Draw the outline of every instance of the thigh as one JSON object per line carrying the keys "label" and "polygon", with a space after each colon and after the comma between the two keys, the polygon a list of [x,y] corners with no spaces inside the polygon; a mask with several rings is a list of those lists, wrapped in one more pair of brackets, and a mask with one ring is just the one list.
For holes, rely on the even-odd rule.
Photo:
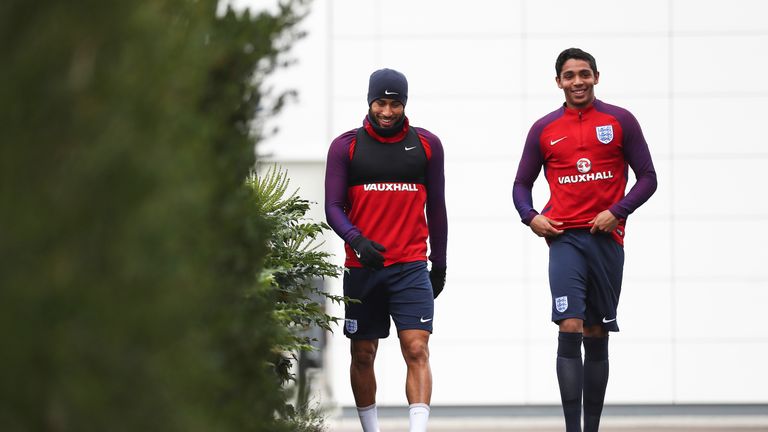
{"label": "thigh", "polygon": [[434,308],[434,300],[428,272],[426,262],[415,262],[396,265],[399,267],[389,275],[388,288],[390,295],[389,303],[390,313],[398,331],[414,329],[424,330],[429,332],[433,332]]}
{"label": "thigh", "polygon": [[572,318],[585,319],[587,283],[588,279],[588,263],[579,244],[574,238],[573,233],[567,231],[551,241],[549,253],[549,278],[552,301],[552,322],[559,323],[562,319]]}
{"label": "thigh", "polygon": [[386,288],[382,283],[383,275],[383,270],[375,270],[363,268],[345,268],[343,280],[344,295],[355,301],[345,304],[345,313],[344,334],[351,339],[376,339],[388,337],[390,326],[388,303],[388,294]]}

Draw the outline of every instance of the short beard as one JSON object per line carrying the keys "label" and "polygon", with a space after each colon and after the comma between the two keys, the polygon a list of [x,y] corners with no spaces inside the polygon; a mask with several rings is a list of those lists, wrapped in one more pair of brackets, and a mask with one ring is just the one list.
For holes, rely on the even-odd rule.
{"label": "short beard", "polygon": [[369,107],[368,117],[377,127],[383,129],[387,130],[398,127],[402,122],[402,121],[405,116],[405,114],[404,114],[399,118],[393,122],[393,125],[389,127],[382,127],[375,115]]}

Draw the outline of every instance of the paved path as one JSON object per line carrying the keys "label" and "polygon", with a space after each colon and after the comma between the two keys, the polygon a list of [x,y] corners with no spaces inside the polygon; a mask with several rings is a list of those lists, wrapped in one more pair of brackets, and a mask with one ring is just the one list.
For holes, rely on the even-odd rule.
{"label": "paved path", "polygon": [[[606,406],[600,432],[768,432],[768,405],[655,405],[639,406]],[[429,424],[429,432],[563,432],[564,428],[559,407],[548,406],[518,407],[433,407]],[[405,407],[386,407],[379,410],[381,432],[408,432],[407,411]],[[328,432],[360,432],[361,428],[354,409],[345,408],[328,418]]]}
{"label": "paved path", "polygon": [[[768,432],[768,416],[762,419],[748,418],[730,418],[726,419],[710,418],[691,418],[659,419],[639,418],[605,419],[601,427],[601,432]],[[537,432],[563,432],[564,429],[560,420],[550,419],[470,419],[454,418],[452,419],[430,419],[429,432],[520,432],[524,431]],[[360,432],[361,428],[357,419],[330,420],[328,432]],[[383,419],[380,424],[381,432],[408,432],[407,420]]]}

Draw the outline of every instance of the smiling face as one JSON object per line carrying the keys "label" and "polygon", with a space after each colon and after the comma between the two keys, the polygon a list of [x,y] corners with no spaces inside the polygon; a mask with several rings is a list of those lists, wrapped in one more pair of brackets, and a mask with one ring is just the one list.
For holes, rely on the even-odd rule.
{"label": "smiling face", "polygon": [[370,106],[371,116],[377,123],[380,127],[385,128],[394,127],[404,115],[404,105],[398,100],[381,98],[373,101]]}
{"label": "smiling face", "polygon": [[595,98],[594,93],[594,86],[598,84],[599,74],[594,72],[587,61],[578,59],[569,59],[563,65],[560,75],[556,77],[557,86],[564,91],[567,107],[575,109],[583,109],[590,105]]}

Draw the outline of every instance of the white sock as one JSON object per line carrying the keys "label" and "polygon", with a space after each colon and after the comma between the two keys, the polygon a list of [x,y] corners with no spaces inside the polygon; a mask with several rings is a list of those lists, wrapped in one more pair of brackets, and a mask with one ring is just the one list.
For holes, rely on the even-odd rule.
{"label": "white sock", "polygon": [[376,404],[365,407],[357,407],[358,415],[364,432],[379,432],[378,424],[377,411]]}
{"label": "white sock", "polygon": [[427,424],[430,412],[430,408],[429,405],[422,403],[414,403],[409,406],[409,412],[410,428],[409,432],[427,432]]}

